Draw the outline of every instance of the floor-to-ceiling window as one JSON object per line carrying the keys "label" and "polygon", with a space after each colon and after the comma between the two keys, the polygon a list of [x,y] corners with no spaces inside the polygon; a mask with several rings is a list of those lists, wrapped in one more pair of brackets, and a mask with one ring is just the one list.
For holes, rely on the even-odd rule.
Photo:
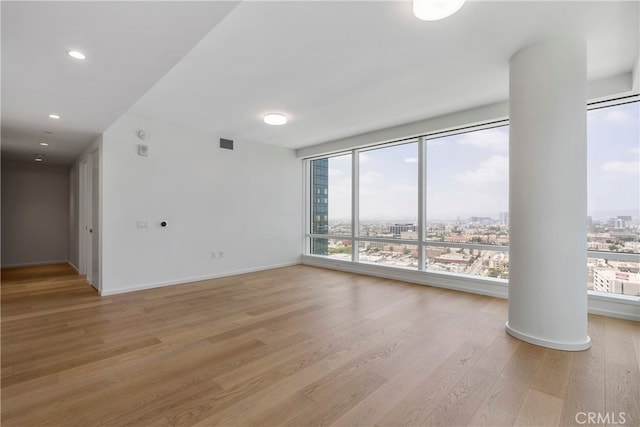
{"label": "floor-to-ceiling window", "polygon": [[426,270],[437,272],[449,272],[508,279],[508,269],[508,173],[508,125],[479,130],[426,140],[426,220],[425,237],[428,244],[425,249]]}
{"label": "floor-to-ceiling window", "polygon": [[330,256],[351,261],[352,243],[350,239],[352,232],[351,208],[352,202],[351,190],[352,160],[352,154],[344,154],[330,157],[311,160],[308,164],[309,168],[310,187],[309,196],[309,227],[311,234],[317,236],[310,239],[309,252],[315,255]]}
{"label": "floor-to-ceiling window", "polygon": [[587,178],[588,186],[588,228],[587,233],[588,257],[588,289],[596,291],[635,296],[640,296],[640,102],[631,102],[622,104],[592,109],[588,112],[587,124],[588,156]]}
{"label": "floor-to-ceiling window", "polygon": [[[508,128],[505,121],[495,124],[433,137],[413,139],[352,150],[346,154],[311,159],[307,161],[310,180],[309,254],[420,271],[441,272],[493,278],[506,281],[508,273]],[[336,192],[335,201],[331,195]]]}
{"label": "floor-to-ceiling window", "polygon": [[399,144],[358,151],[358,213],[358,258],[360,262],[365,262],[411,268],[418,268],[418,141]]}
{"label": "floor-to-ceiling window", "polygon": [[[489,125],[353,150],[346,153],[309,160],[311,209],[310,228],[307,234],[311,254],[407,269],[496,280],[506,282],[509,276],[508,150],[509,142],[507,120]],[[588,172],[588,228],[586,232],[589,278],[586,288],[591,291],[640,296],[640,101],[591,106],[587,116]],[[313,218],[324,218],[326,226],[318,227]],[[325,167],[324,178],[316,172],[317,166]],[[552,236],[548,250],[553,251]],[[315,182],[325,182],[319,189]]]}

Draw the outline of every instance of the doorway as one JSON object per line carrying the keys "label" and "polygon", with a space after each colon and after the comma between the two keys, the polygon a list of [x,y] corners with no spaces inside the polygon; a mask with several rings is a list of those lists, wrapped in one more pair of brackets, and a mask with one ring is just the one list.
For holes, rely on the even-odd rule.
{"label": "doorway", "polygon": [[80,273],[86,275],[87,280],[96,290],[101,291],[100,270],[100,208],[99,204],[100,196],[100,153],[99,148],[85,156],[80,163],[80,196],[79,253]]}

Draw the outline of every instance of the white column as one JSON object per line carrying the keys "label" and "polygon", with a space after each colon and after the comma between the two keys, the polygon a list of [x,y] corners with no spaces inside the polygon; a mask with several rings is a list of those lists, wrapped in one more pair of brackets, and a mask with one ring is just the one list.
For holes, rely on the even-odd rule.
{"label": "white column", "polygon": [[565,37],[539,43],[522,49],[510,59],[510,213],[510,267],[508,320],[505,328],[509,334],[526,342],[555,349],[577,351],[589,348],[591,341],[587,331],[586,194],[586,41],[576,37]]}

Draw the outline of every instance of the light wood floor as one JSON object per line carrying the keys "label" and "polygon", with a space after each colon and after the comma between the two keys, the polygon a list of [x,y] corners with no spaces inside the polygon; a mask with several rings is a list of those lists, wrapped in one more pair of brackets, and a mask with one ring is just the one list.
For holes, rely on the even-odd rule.
{"label": "light wood floor", "polygon": [[594,347],[584,352],[564,352],[535,347],[505,334],[506,302],[498,299],[304,266],[298,266],[102,298],[67,266],[3,270],[2,275],[2,426],[131,426],[168,425],[340,426],[577,425],[575,414],[593,412],[608,416],[610,425],[620,424],[622,411],[626,426],[640,426],[640,324],[592,315],[588,324]]}

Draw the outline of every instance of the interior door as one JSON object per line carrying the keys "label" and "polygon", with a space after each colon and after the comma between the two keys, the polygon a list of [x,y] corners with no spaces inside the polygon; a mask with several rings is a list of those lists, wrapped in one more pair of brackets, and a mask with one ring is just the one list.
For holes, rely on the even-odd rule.
{"label": "interior door", "polygon": [[90,235],[91,237],[91,267],[89,275],[91,276],[90,282],[96,289],[101,290],[100,277],[100,242],[99,199],[99,180],[100,176],[99,171],[99,150],[92,152],[91,167],[91,221],[92,227]]}
{"label": "interior door", "polygon": [[85,245],[85,273],[88,282],[97,289],[97,285],[94,283],[92,273],[93,269],[92,264],[93,258],[92,254],[93,250],[93,241],[92,237],[93,231],[93,221],[92,202],[93,198],[92,194],[93,190],[92,177],[93,173],[92,162],[92,155],[87,155],[84,185],[84,202],[83,200],[85,219],[85,231],[84,235]]}
{"label": "interior door", "polygon": [[78,232],[79,254],[79,273],[87,275],[87,250],[88,237],[87,210],[87,193],[88,167],[87,160],[83,159],[80,163],[79,174],[79,228]]}

